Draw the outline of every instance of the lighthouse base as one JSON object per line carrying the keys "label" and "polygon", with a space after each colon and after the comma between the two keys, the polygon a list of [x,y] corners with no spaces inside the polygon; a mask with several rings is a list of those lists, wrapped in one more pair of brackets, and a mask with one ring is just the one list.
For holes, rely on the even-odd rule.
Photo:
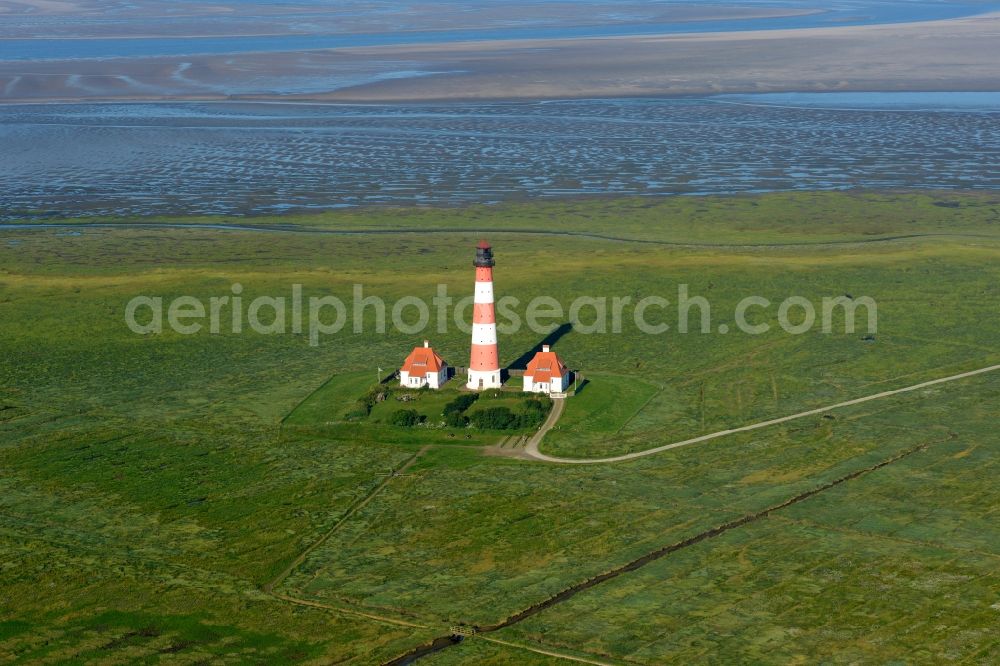
{"label": "lighthouse base", "polygon": [[472,370],[471,368],[468,372],[468,379],[466,387],[472,390],[480,390],[501,388],[501,373],[499,369],[486,371]]}

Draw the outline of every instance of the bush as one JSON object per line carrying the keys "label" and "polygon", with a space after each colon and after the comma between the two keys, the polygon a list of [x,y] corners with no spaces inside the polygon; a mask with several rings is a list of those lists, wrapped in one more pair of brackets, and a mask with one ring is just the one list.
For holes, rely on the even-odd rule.
{"label": "bush", "polygon": [[474,426],[481,429],[501,430],[512,429],[519,427],[519,417],[505,407],[491,407],[472,414],[471,421]]}
{"label": "bush", "polygon": [[448,427],[453,428],[464,428],[468,426],[469,422],[469,418],[458,412],[451,412],[445,414],[445,422]]}
{"label": "bush", "polygon": [[543,414],[547,414],[551,407],[551,401],[549,400],[544,401],[534,397],[525,401],[524,405],[525,411],[531,411]]}
{"label": "bush", "polygon": [[390,417],[389,422],[393,426],[411,427],[423,422],[424,417],[415,410],[409,409],[395,411]]}
{"label": "bush", "polygon": [[366,409],[362,403],[356,403],[355,407],[346,413],[345,417],[347,421],[361,420],[366,418],[370,414],[370,409]]}
{"label": "bush", "polygon": [[522,428],[533,428],[537,429],[544,422],[545,418],[544,412],[538,411],[533,409],[529,409],[517,415],[517,419],[518,423],[517,427]]}
{"label": "bush", "polygon": [[355,402],[353,408],[344,416],[348,420],[360,420],[368,417],[377,402],[387,399],[391,393],[385,387],[377,386],[368,391],[366,395]]}
{"label": "bush", "polygon": [[460,395],[444,406],[443,413],[446,417],[451,414],[463,414],[470,406],[476,402],[479,396],[477,393],[469,393]]}

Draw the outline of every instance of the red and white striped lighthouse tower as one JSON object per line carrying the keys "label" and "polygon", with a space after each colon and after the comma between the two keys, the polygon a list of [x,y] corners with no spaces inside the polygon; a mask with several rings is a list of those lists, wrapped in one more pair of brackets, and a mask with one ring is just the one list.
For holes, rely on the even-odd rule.
{"label": "red and white striped lighthouse tower", "polygon": [[478,245],[474,263],[476,274],[472,334],[472,342],[468,376],[467,388],[477,390],[501,387],[501,374],[499,365],[494,300],[492,271],[495,264],[491,247],[487,241],[481,240]]}

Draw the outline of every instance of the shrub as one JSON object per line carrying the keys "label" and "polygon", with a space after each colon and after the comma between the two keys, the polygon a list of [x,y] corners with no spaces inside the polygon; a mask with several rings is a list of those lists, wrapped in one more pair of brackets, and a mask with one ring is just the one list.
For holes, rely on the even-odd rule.
{"label": "shrub", "polygon": [[536,397],[533,397],[525,401],[524,406],[525,410],[536,412],[546,415],[551,408],[551,401],[546,400],[546,401],[541,400]]}
{"label": "shrub", "polygon": [[346,413],[345,418],[350,421],[365,419],[369,414],[371,410],[364,408],[363,404],[359,402],[356,406]]}
{"label": "shrub", "polygon": [[543,422],[545,418],[544,412],[533,409],[529,409],[517,415],[518,428],[538,428]]}
{"label": "shrub", "polygon": [[423,422],[424,417],[415,410],[409,409],[395,411],[390,417],[389,422],[393,426],[411,427]]}
{"label": "shrub", "polygon": [[469,422],[469,418],[458,412],[451,412],[445,414],[445,422],[448,427],[453,428],[464,428],[468,426]]}
{"label": "shrub", "polygon": [[475,403],[479,396],[477,393],[468,393],[460,395],[445,405],[443,413],[446,417],[450,414],[463,414],[471,405]]}
{"label": "shrub", "polygon": [[387,399],[391,392],[384,387],[380,386],[376,386],[368,391],[366,395],[356,401],[353,407],[344,417],[348,420],[358,420],[366,418],[370,415],[372,409],[377,402]]}
{"label": "shrub", "polygon": [[509,409],[505,407],[491,407],[475,413],[471,415],[471,421],[474,426],[481,429],[502,430],[517,428],[519,423],[519,418]]}

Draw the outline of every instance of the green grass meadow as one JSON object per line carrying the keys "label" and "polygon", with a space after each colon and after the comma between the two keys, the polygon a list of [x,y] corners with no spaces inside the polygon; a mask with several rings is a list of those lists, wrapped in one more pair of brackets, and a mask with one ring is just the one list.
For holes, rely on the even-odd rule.
{"label": "green grass meadow", "polygon": [[[510,626],[425,657],[419,663],[556,664],[561,653],[604,663],[994,663],[1000,654],[1000,553],[997,415],[1000,375],[982,375],[618,464],[556,465],[516,458],[495,446],[510,433],[439,427],[440,411],[459,392],[460,376],[446,391],[376,404],[367,419],[347,419],[352,406],[426,337],[452,366],[468,363],[468,335],[450,324],[443,332],[377,331],[374,309],[311,346],[308,329],[265,335],[249,331],[132,333],[124,322],[125,305],[136,296],[211,298],[239,293],[246,305],[259,296],[337,296],[349,304],[356,284],[391,305],[407,295],[431,301],[441,283],[456,300],[473,292],[472,249],[484,235],[496,249],[496,297],[550,296],[566,306],[577,296],[678,299],[678,284],[711,302],[710,331],[680,334],[671,308],[649,312],[672,327],[658,336],[640,332],[626,309],[620,333],[570,331],[553,343],[555,351],[586,378],[540,446],[544,453],[585,459],[631,452],[1000,363],[1000,201],[988,194],[879,192],[656,199],[596,199],[435,210],[379,210],[227,221],[318,232],[106,227],[0,230],[0,661],[7,663],[383,663],[462,624],[488,626],[645,555],[849,476],[833,487],[607,580]],[[789,335],[778,326],[776,304],[793,294],[815,302],[848,294],[878,302],[878,332],[822,332]],[[753,315],[772,330],[751,336],[732,328],[736,303],[752,294],[775,303]],[[524,328],[500,335],[501,364],[513,363],[546,336]],[[387,424],[392,411],[417,408],[429,425],[404,428]],[[471,411],[522,400],[512,392],[480,399]]]}

